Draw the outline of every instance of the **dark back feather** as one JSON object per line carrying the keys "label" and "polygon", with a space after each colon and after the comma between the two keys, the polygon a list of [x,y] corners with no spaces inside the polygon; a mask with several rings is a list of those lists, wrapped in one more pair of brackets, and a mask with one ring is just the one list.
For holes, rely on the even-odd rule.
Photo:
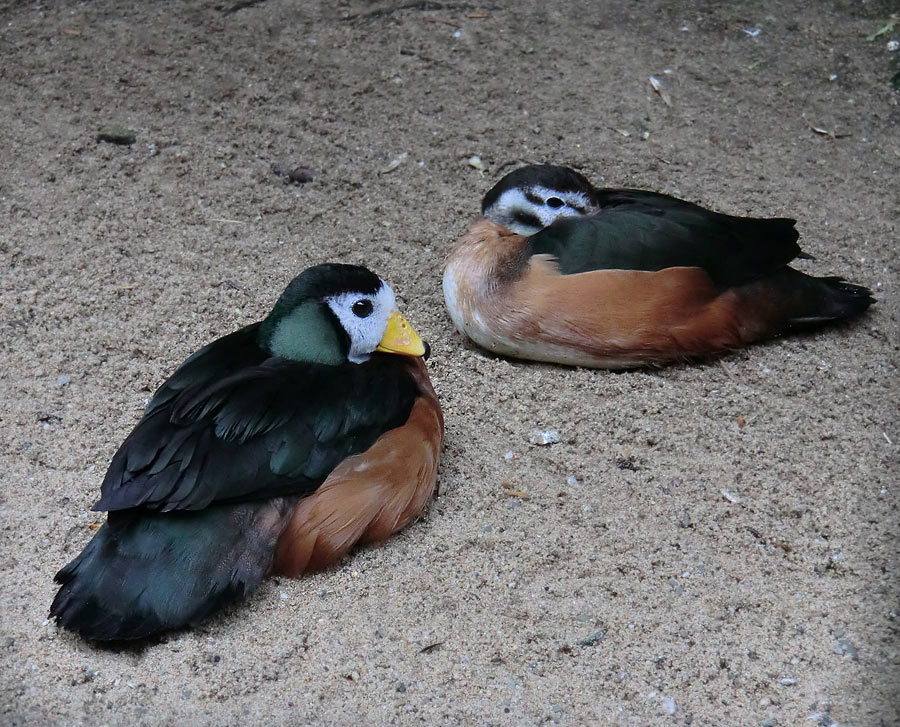
{"label": "dark back feather", "polygon": [[720,288],[736,286],[764,276],[786,265],[800,253],[793,220],[781,218],[761,219],[724,215],[666,195],[638,190],[600,190],[596,193],[601,210],[592,216],[562,218],[530,238],[531,254],[549,254],[556,258],[563,274],[609,269],[656,271],[669,267],[690,266],[703,268]]}

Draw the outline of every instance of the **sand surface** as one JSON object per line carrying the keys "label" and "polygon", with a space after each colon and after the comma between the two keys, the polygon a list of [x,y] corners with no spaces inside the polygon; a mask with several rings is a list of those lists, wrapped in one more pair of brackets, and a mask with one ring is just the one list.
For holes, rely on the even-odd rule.
{"label": "sand surface", "polygon": [[[900,215],[900,96],[890,86],[900,55],[886,50],[900,26],[869,41],[896,7],[892,2],[415,2],[200,2],[5,2],[0,10],[0,389],[0,723],[12,725],[541,725],[900,725],[900,598],[898,594],[898,219]],[[47,623],[54,573],[81,550],[104,515],[91,512],[107,464],[154,390],[192,350],[263,315],[289,280],[306,266],[328,260],[364,263],[392,282],[410,319],[432,345],[431,376],[445,408],[447,431],[438,496],[420,520],[382,547],[360,550],[334,570],[299,580],[270,579],[252,597],[199,627],[129,648],[98,648]],[[843,275],[876,291],[878,304],[863,320],[816,334],[780,340],[704,364],[618,374],[507,361],[484,355],[452,331],[438,285],[443,259],[493,182],[517,163],[569,163],[602,185],[654,188],[731,213],[797,217],[810,273]],[[271,172],[273,163],[316,169],[316,180],[297,187]],[[131,147],[97,142],[97,132],[110,123],[136,131]],[[543,448],[528,443],[532,430],[558,429],[561,442]]]}

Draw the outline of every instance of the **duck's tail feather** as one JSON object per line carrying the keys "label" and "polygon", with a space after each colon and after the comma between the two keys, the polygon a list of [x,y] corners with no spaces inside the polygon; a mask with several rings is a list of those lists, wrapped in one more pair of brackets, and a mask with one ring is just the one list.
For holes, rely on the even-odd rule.
{"label": "duck's tail feather", "polygon": [[195,625],[232,601],[253,590],[271,569],[276,541],[297,498],[278,498],[266,501],[215,506],[202,511],[159,513],[134,510],[112,513],[81,554],[57,573],[55,580],[61,585],[49,612],[62,627],[95,641],[140,639],[156,632]]}
{"label": "duck's tail feather", "polygon": [[793,331],[807,329],[860,316],[876,301],[868,288],[847,282],[839,277],[816,277],[808,275],[789,267],[785,267],[770,275],[733,290],[737,296],[736,310],[740,311],[743,331],[742,338],[744,343]]}
{"label": "duck's tail feather", "polygon": [[875,301],[870,288],[847,282],[843,278],[835,276],[816,278],[794,271],[805,279],[799,291],[798,309],[788,321],[789,328],[802,328],[855,317],[865,312]]}

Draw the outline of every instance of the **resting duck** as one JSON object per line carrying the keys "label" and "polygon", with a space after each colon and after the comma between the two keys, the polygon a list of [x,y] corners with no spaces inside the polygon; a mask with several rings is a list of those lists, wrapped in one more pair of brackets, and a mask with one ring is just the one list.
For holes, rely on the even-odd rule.
{"label": "resting duck", "polygon": [[487,350],[514,357],[588,367],[624,368],[717,354],[791,331],[861,315],[874,301],[868,289],[834,277],[814,278],[787,266],[796,257],[808,257],[798,247],[794,219],[727,216],[663,194],[631,189],[597,189],[580,173],[561,166],[529,165],[507,174],[485,195],[482,206],[483,217],[474,222],[452,250],[444,269],[443,290],[450,316],[459,331]]}
{"label": "resting duck", "polygon": [[61,586],[49,612],[61,626],[94,640],[137,639],[159,631],[195,625],[231,601],[250,592],[269,573],[291,576],[326,566],[344,556],[354,544],[384,540],[405,526],[422,511],[435,490],[437,464],[443,438],[443,417],[423,362],[427,346],[397,310],[393,291],[382,279],[363,267],[329,264],[310,268],[293,280],[265,319],[219,339],[189,357],[157,391],[141,419],[114,456],[93,509],[109,511],[107,520],[81,554],[55,576]]}

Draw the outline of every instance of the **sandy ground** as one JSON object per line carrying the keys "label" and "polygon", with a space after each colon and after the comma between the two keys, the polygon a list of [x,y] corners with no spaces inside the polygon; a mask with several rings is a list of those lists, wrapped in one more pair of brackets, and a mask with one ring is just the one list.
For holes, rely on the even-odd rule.
{"label": "sandy ground", "polygon": [[[12,725],[293,724],[326,725],[900,725],[900,599],[898,595],[898,200],[900,196],[900,108],[889,83],[900,58],[885,47],[900,29],[866,40],[888,21],[892,2],[578,2],[402,3],[202,0],[166,3],[5,3],[0,13],[0,313],[2,416],[0,440],[0,722]],[[297,581],[270,579],[253,597],[197,629],[126,649],[96,648],[46,622],[55,571],[80,551],[103,516],[89,511],[110,458],[157,385],[195,348],[263,315],[297,271],[324,260],[365,263],[395,285],[410,319],[434,347],[430,368],[448,420],[439,496],[421,519],[383,547],[358,551],[339,568]],[[444,312],[439,283],[442,260],[495,179],[526,160],[576,165],[599,184],[664,190],[730,213],[797,216],[811,273],[843,275],[876,291],[877,306],[855,324],[762,345],[706,364],[620,374],[491,359],[462,341]],[[275,162],[318,170],[315,182],[294,187],[270,171]],[[108,123],[136,130],[131,147],[97,142],[97,131]],[[533,429],[558,429],[562,442],[545,448],[528,444]],[[484,174],[466,162],[474,154],[484,162]],[[671,105],[650,87],[658,77]]]}

